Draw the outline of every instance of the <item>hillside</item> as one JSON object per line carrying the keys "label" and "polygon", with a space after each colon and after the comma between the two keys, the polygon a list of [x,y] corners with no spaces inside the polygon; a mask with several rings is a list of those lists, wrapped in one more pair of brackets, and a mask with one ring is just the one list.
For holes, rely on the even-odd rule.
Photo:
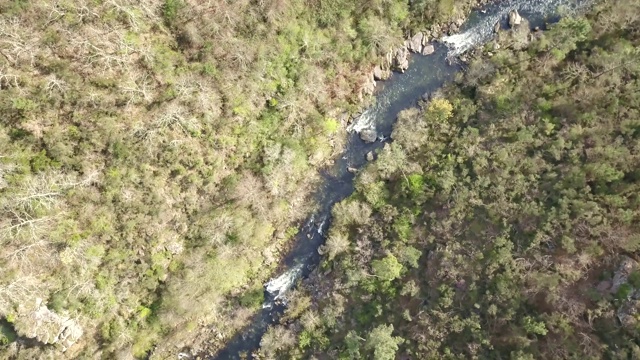
{"label": "hillside", "polygon": [[359,109],[370,91],[364,87],[381,58],[415,29],[461,17],[475,1],[407,1],[285,0],[198,1],[192,0],[48,0],[42,1],[6,0],[0,2],[0,352],[1,358],[167,358],[188,346],[194,351],[215,351],[242,326],[261,303],[263,285],[296,231],[300,220],[314,206],[307,197],[318,181],[317,170],[341,151],[345,138],[344,129],[349,114]]}
{"label": "hillside", "polygon": [[634,359],[640,357],[640,86],[640,3],[636,0],[603,1],[584,16],[564,18],[547,31],[529,34],[528,29],[501,31],[497,39],[471,56],[470,65],[461,77],[419,107],[400,112],[392,140],[357,177],[356,194],[333,208],[334,221],[325,248],[322,269],[293,296],[286,318],[262,339],[262,352],[271,358],[318,359]]}

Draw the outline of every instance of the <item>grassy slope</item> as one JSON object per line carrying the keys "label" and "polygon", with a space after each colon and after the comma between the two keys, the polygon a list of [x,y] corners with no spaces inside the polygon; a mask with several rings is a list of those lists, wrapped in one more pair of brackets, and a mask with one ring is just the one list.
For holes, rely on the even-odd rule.
{"label": "grassy slope", "polygon": [[[400,113],[393,140],[357,178],[358,193],[334,208],[335,223],[330,233],[324,270],[332,274],[297,296],[290,311],[298,320],[272,328],[263,341],[263,352],[293,357],[394,359],[397,354],[418,358],[560,358],[634,358],[640,356],[637,292],[640,288],[640,267],[636,264],[627,269],[628,278],[615,285],[615,275],[626,256],[637,259],[640,248],[640,82],[640,21],[638,0],[621,0],[599,5],[585,18],[565,19],[524,50],[510,34],[501,34],[502,49],[477,56],[459,82],[445,88],[444,98],[433,100],[422,110],[410,109]],[[286,346],[278,346],[276,339],[292,339]]]}

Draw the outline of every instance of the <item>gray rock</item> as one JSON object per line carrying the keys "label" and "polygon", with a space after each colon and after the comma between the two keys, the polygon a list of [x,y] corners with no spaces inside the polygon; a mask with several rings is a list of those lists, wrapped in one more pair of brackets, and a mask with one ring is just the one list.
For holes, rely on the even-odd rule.
{"label": "gray rock", "polygon": [[622,304],[618,310],[617,309],[616,315],[622,326],[627,329],[631,329],[636,328],[638,323],[637,316],[639,312],[640,304],[640,300],[629,300]]}
{"label": "gray rock", "polygon": [[351,173],[356,173],[357,171],[357,169],[352,167],[347,167],[347,171]]}
{"label": "gray rock", "polygon": [[325,245],[320,245],[317,250],[318,254],[321,255],[325,255],[327,252],[327,246]]}
{"label": "gray rock", "polygon": [[522,20],[522,18],[519,14],[517,10],[511,10],[509,13],[509,25],[512,29],[513,28],[520,25]]}
{"label": "gray rock", "polygon": [[382,80],[383,75],[382,74],[382,70],[380,66],[378,65],[374,68],[373,72],[373,76],[375,80]]}
{"label": "gray rock", "polygon": [[394,55],[393,58],[393,68],[401,72],[404,72],[407,68],[408,70],[409,63],[408,59],[409,51],[405,48],[403,47],[396,50]]}
{"label": "gray rock", "polygon": [[628,282],[628,277],[634,270],[638,268],[638,263],[634,260],[624,255],[618,268],[614,274],[612,281],[612,285],[610,289],[610,293],[616,293],[620,287]]}
{"label": "gray rock", "polygon": [[392,67],[393,65],[393,51],[391,48],[387,54],[386,54],[385,58],[385,62],[383,68],[388,69]]}
{"label": "gray rock", "polygon": [[388,70],[384,69],[383,70],[381,66],[377,65],[374,69],[373,71],[373,75],[374,79],[378,81],[382,80],[386,80],[391,76],[391,72]]}
{"label": "gray rock", "polygon": [[48,309],[43,303],[43,299],[37,298],[33,308],[26,308],[22,305],[19,309],[19,314],[16,318],[14,325],[17,332],[23,336],[36,339],[45,344],[57,344],[61,346],[62,351],[66,351],[71,346],[83,335],[83,330],[77,321],[68,317],[62,316]]}
{"label": "gray rock", "polygon": [[411,38],[408,42],[408,46],[407,46],[409,50],[415,53],[421,53],[422,51],[424,35],[422,32],[419,32]]}
{"label": "gray rock", "polygon": [[366,160],[369,161],[373,161],[374,159],[374,155],[372,151],[366,154]]}
{"label": "gray rock", "polygon": [[360,138],[366,143],[372,143],[376,141],[377,137],[377,132],[373,129],[365,129],[360,132]]}
{"label": "gray rock", "polygon": [[431,44],[425,45],[422,51],[422,55],[430,55],[434,53],[435,51],[435,47]]}
{"label": "gray rock", "polygon": [[501,26],[500,21],[497,21],[494,25],[494,29],[493,27],[494,33],[499,33],[501,29]]}
{"label": "gray rock", "polygon": [[376,83],[373,77],[367,77],[362,89],[362,93],[367,96],[371,95],[375,92]]}

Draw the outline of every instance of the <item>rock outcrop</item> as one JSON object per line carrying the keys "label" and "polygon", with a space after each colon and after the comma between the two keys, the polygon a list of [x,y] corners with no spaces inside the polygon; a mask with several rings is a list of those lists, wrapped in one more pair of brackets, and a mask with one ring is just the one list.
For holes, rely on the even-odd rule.
{"label": "rock outcrop", "polygon": [[617,317],[623,327],[631,330],[637,327],[638,323],[638,317],[640,306],[640,300],[633,299],[624,302],[616,312]]}
{"label": "rock outcrop", "polygon": [[405,46],[409,51],[417,54],[428,55],[432,54],[436,51],[434,45],[428,43],[428,36],[421,32],[419,32],[410,39],[405,41]]}
{"label": "rock outcrop", "polygon": [[391,75],[391,71],[387,69],[383,69],[380,65],[378,65],[374,68],[373,72],[373,76],[374,80],[378,81],[383,80],[387,80]]}
{"label": "rock outcrop", "polygon": [[424,44],[424,40],[425,38],[423,32],[419,32],[411,38],[408,42],[407,47],[411,52],[416,53],[421,53]]}
{"label": "rock outcrop", "polygon": [[513,28],[520,25],[522,20],[522,18],[519,14],[517,10],[511,10],[509,13],[509,25],[512,29]]}
{"label": "rock outcrop", "polygon": [[409,39],[405,40],[404,45],[396,49],[390,49],[386,55],[381,65],[376,65],[371,74],[375,81],[384,81],[391,77],[392,73],[392,70],[403,73],[409,68],[409,52],[424,55],[430,55],[434,53],[435,49],[434,45],[429,43],[429,37],[435,32],[429,31],[425,32],[419,32]]}
{"label": "rock outcrop", "polygon": [[428,44],[424,46],[421,53],[423,55],[430,55],[434,53],[435,52],[435,48],[434,45],[430,44]]}
{"label": "rock outcrop", "polygon": [[621,260],[620,264],[618,268],[615,272],[612,281],[612,285],[610,289],[610,293],[615,293],[619,290],[621,286],[628,283],[629,275],[635,270],[639,267],[638,263],[634,260],[624,255]]}
{"label": "rock outcrop", "polygon": [[625,328],[632,329],[637,327],[640,319],[638,316],[640,312],[640,289],[636,287],[638,284],[629,280],[632,274],[640,269],[640,264],[633,259],[627,256],[622,256],[618,266],[611,279],[607,279],[600,282],[596,288],[602,295],[609,293],[620,302],[615,314],[621,325]]}
{"label": "rock outcrop", "polygon": [[374,159],[374,155],[372,151],[371,151],[367,153],[365,158],[366,158],[367,161],[373,161]]}
{"label": "rock outcrop", "polygon": [[20,306],[19,311],[14,323],[16,331],[22,336],[35,339],[40,342],[46,344],[56,344],[61,346],[61,350],[65,351],[80,339],[83,334],[83,330],[76,320],[60,315],[47,308],[42,299],[37,297],[34,308],[27,308],[23,305]]}
{"label": "rock outcrop", "polygon": [[368,76],[364,84],[362,89],[362,93],[366,96],[370,96],[371,95],[375,92],[376,84],[374,77]]}
{"label": "rock outcrop", "polygon": [[401,47],[394,52],[392,65],[394,69],[398,71],[403,72],[408,69],[409,65],[409,64],[408,58],[409,52],[405,47]]}
{"label": "rock outcrop", "polygon": [[360,132],[360,138],[366,143],[372,143],[376,141],[377,137],[377,133],[375,130],[371,129],[365,129]]}

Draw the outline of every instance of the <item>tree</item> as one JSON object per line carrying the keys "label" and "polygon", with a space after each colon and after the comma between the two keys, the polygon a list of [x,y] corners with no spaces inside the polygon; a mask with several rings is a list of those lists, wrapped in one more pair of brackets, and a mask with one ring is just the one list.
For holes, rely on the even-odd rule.
{"label": "tree", "polygon": [[327,240],[325,245],[321,246],[321,250],[328,256],[329,260],[333,260],[336,256],[348,250],[349,246],[349,240],[348,236],[342,233],[333,227],[330,232]]}
{"label": "tree", "polygon": [[403,246],[399,249],[398,254],[400,260],[404,265],[415,268],[418,268],[418,261],[423,252],[411,246]]}
{"label": "tree", "polygon": [[348,355],[352,359],[361,359],[360,348],[360,341],[365,339],[360,338],[355,331],[351,331],[344,337],[344,342],[346,346]]}
{"label": "tree", "polygon": [[403,343],[404,339],[400,337],[396,337],[392,336],[394,329],[393,325],[379,325],[370,332],[366,344],[366,348],[373,351],[373,358],[376,360],[393,360],[398,349],[398,345]]}
{"label": "tree", "polygon": [[443,122],[448,120],[451,118],[453,110],[453,106],[448,100],[444,99],[433,99],[430,103],[427,109],[427,116],[431,119],[439,122]]}
{"label": "tree", "polygon": [[372,263],[372,268],[375,275],[379,278],[386,281],[390,281],[400,277],[403,268],[402,264],[399,263],[397,259],[393,254],[389,254],[384,258],[380,260],[374,260]]}

